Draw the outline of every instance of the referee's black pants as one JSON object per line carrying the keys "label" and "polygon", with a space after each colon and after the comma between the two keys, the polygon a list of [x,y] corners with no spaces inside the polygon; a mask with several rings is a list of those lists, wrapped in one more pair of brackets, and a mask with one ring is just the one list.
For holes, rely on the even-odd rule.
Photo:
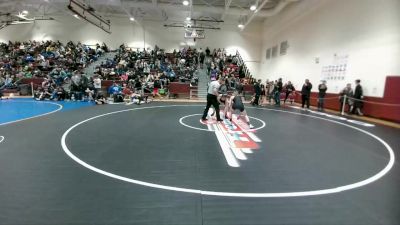
{"label": "referee's black pants", "polygon": [[221,120],[220,116],[219,103],[217,99],[217,96],[210,94],[208,94],[207,97],[207,104],[203,114],[202,118],[204,121],[207,117],[208,111],[211,106],[211,105],[215,108],[217,120]]}

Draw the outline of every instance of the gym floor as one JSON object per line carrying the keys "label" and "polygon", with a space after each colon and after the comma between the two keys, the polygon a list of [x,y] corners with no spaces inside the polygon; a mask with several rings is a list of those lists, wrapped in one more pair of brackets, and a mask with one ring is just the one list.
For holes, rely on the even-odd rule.
{"label": "gym floor", "polygon": [[[252,147],[244,146],[229,150],[229,138],[225,140],[232,132],[219,130],[219,125],[204,125],[199,122],[205,103],[152,103],[143,105],[111,105],[84,107],[70,107],[71,110],[61,110],[53,105],[38,114],[46,115],[16,122],[9,121],[0,123],[0,224],[105,224],[172,224],[216,224],[335,224],[400,224],[400,168],[398,159],[400,140],[400,130],[384,126],[361,123],[356,120],[292,108],[259,107],[247,107],[247,111],[256,130],[236,132],[238,142],[252,142]],[[0,106],[0,114],[7,114],[4,101]]]}

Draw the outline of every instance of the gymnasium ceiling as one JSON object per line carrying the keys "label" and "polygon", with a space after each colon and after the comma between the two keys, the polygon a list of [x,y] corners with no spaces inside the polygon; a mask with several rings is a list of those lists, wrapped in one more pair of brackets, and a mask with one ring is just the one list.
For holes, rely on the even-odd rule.
{"label": "gymnasium ceiling", "polygon": [[[181,22],[185,20],[185,18],[190,17],[196,19],[202,18],[207,19],[223,20],[227,23],[232,24],[236,24],[241,23],[246,25],[251,22],[263,20],[268,17],[273,16],[279,13],[291,3],[300,0],[190,0],[188,7],[182,4],[183,0],[74,0],[79,1],[91,6],[96,12],[106,18],[116,17],[127,18],[133,17],[137,21],[158,21],[166,23]],[[0,13],[3,15],[8,13],[14,15],[25,10],[29,11],[29,16],[49,16],[54,17],[60,15],[69,15],[73,14],[67,8],[70,0],[0,0]],[[258,5],[256,11],[251,11],[250,6],[254,4]],[[4,15],[2,20],[4,21]]]}

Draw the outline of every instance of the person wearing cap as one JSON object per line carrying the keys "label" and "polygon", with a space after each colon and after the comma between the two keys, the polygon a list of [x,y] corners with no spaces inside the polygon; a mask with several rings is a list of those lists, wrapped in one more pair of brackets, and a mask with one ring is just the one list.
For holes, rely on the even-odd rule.
{"label": "person wearing cap", "polygon": [[225,104],[227,113],[226,112],[226,117],[230,117],[229,118],[231,122],[234,115],[235,113],[237,116],[237,120],[243,118],[246,123],[248,124],[250,129],[252,129],[254,128],[252,124],[250,124],[250,121],[246,111],[244,107],[243,100],[243,98],[240,94],[239,96],[237,91],[235,91],[232,96],[227,99]]}
{"label": "person wearing cap", "polygon": [[218,90],[219,91],[221,84],[224,84],[225,80],[220,78],[219,80],[213,81],[209,83],[207,94],[207,104],[202,117],[202,120],[205,121],[210,107],[211,107],[211,104],[214,108],[216,113],[217,121],[223,121],[220,117],[219,107],[219,103],[217,98],[219,94]]}

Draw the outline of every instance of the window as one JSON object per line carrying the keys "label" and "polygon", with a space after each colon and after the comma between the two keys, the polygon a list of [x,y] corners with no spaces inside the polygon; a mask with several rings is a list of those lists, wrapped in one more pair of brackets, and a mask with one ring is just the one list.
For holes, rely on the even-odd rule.
{"label": "window", "polygon": [[270,48],[266,50],[266,59],[270,59],[271,57],[271,48]]}
{"label": "window", "polygon": [[283,41],[285,42],[281,42],[280,47],[280,55],[286,55],[287,53],[288,45],[288,41]]}
{"label": "window", "polygon": [[278,46],[274,46],[272,49],[272,57],[277,57],[278,50]]}

